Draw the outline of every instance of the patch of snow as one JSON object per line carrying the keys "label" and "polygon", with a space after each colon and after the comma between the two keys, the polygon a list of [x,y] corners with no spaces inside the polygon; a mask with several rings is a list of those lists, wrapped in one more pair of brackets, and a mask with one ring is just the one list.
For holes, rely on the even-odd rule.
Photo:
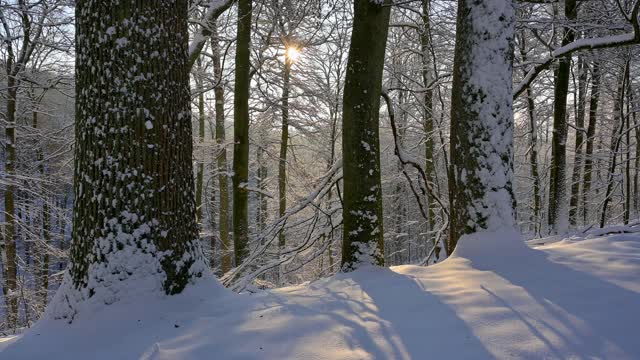
{"label": "patch of snow", "polygon": [[461,239],[455,253],[445,261],[429,267],[400,266],[389,269],[371,266],[302,285],[251,294],[234,294],[222,288],[211,278],[203,279],[176,296],[141,297],[127,303],[119,302],[70,324],[63,321],[43,320],[26,333],[17,337],[0,340],[0,359],[209,359],[213,357],[223,359],[420,359],[432,357],[447,359],[562,359],[575,358],[640,359],[640,345],[636,331],[640,316],[640,234],[624,233],[591,237],[576,237],[531,249],[516,232],[505,231],[472,235]]}

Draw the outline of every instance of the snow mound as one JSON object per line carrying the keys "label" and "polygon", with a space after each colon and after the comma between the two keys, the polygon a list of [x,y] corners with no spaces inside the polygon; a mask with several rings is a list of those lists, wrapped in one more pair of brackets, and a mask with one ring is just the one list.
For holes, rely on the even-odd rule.
{"label": "snow mound", "polygon": [[527,246],[521,234],[511,229],[507,229],[502,231],[494,231],[480,232],[462,236],[459,241],[451,257],[461,259],[466,259],[472,262],[474,266],[482,266],[484,267],[493,265],[497,262],[502,262],[514,258],[530,256],[535,252]]}
{"label": "snow mound", "polygon": [[120,302],[77,322],[44,320],[22,336],[0,339],[0,359],[248,359],[419,359],[432,357],[450,359],[562,359],[573,358],[640,359],[640,346],[636,330],[640,315],[640,234],[618,234],[595,237],[577,237],[532,249],[528,248],[517,233],[481,233],[462,239],[453,256],[441,263],[430,267],[401,266],[390,269],[371,267],[302,285],[253,294],[234,294],[221,290],[214,280],[200,282],[181,295],[137,300],[127,304]]}

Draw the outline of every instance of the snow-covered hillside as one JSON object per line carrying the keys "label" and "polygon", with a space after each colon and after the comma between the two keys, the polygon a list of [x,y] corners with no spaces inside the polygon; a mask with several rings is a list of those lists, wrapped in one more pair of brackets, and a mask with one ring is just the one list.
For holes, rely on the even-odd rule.
{"label": "snow-covered hillside", "polygon": [[637,330],[640,323],[640,234],[622,234],[575,237],[550,243],[537,240],[533,249],[529,248],[514,235],[488,236],[463,241],[453,256],[441,264],[429,267],[403,266],[387,269],[370,268],[299,286],[251,295],[235,295],[212,282],[192,287],[183,295],[160,299],[143,298],[137,303],[120,302],[98,313],[83,316],[70,325],[59,321],[43,321],[21,337],[0,340],[0,359],[364,359],[418,359],[553,358],[640,359],[640,343]]}

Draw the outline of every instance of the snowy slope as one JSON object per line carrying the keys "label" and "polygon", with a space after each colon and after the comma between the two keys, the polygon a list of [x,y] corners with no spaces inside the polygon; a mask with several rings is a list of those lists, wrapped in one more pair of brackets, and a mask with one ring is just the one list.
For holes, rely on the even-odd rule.
{"label": "snowy slope", "polygon": [[565,358],[640,359],[640,240],[640,234],[622,234],[568,239],[530,249],[514,233],[463,240],[454,255],[441,264],[429,267],[403,266],[387,269],[371,268],[307,284],[254,295],[234,295],[212,283],[194,286],[185,294],[169,298],[141,299],[138,304],[117,303],[106,310],[78,320],[71,325],[58,321],[41,322],[20,338],[0,339],[0,359],[328,359],[404,359]]}

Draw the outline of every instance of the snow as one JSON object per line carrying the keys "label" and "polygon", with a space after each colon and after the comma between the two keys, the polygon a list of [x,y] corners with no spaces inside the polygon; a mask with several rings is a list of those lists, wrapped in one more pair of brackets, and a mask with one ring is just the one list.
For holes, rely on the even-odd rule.
{"label": "snow", "polygon": [[402,266],[387,269],[372,266],[303,285],[252,294],[234,294],[208,279],[189,287],[182,295],[139,298],[127,303],[120,301],[88,318],[80,318],[71,324],[53,320],[42,321],[25,334],[17,337],[0,339],[0,359],[210,359],[418,359],[425,358],[466,359],[507,358],[541,359],[587,358],[640,359],[640,343],[637,339],[637,325],[640,321],[640,234],[622,233],[606,235],[584,234],[529,247],[516,232],[503,231],[499,233],[481,233],[463,238],[453,254],[446,261],[430,267]]}

